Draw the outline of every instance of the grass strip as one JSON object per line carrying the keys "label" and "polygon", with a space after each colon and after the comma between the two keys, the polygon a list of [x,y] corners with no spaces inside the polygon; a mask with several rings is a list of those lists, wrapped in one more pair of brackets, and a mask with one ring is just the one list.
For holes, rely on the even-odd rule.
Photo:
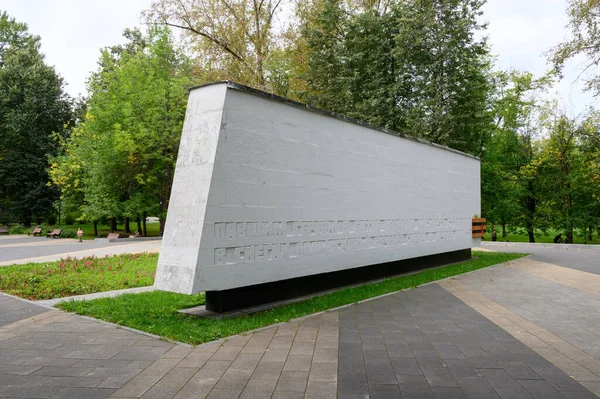
{"label": "grass strip", "polygon": [[140,253],[142,254],[126,254],[100,258],[92,257],[85,257],[80,259],[68,258],[59,261],[0,267],[0,291],[31,300],[49,299],[77,295],[153,285],[155,272],[158,258],[158,254]]}
{"label": "grass strip", "polygon": [[464,262],[405,276],[388,279],[375,283],[343,289],[321,296],[258,313],[226,320],[211,320],[180,314],[176,310],[197,306],[204,304],[204,294],[187,295],[158,291],[136,294],[128,294],[113,298],[104,298],[90,301],[64,302],[56,306],[61,309],[141,330],[174,340],[191,344],[198,344],[237,334],[246,331],[318,312],[416,286],[522,257],[525,254],[477,252],[477,258]]}
{"label": "grass strip", "polygon": [[[509,228],[506,236],[502,237],[502,230],[500,226],[496,226],[496,230],[498,234],[498,241],[505,242],[522,242],[529,243],[529,238],[525,228]],[[535,229],[534,231],[535,243],[547,243],[554,244],[553,239],[557,234],[562,233],[564,239],[566,235],[564,230],[549,229],[545,230]],[[600,237],[596,236],[591,240],[588,241],[587,232],[576,231],[574,237],[574,244],[600,245]],[[483,242],[487,241],[491,242],[491,227],[488,223],[488,230]]]}

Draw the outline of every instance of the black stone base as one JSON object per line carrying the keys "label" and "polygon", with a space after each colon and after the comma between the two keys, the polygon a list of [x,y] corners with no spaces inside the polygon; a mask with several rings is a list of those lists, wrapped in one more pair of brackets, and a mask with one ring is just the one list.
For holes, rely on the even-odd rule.
{"label": "black stone base", "polygon": [[471,248],[461,250],[398,261],[372,265],[339,271],[295,278],[220,291],[206,291],[206,310],[221,313],[272,302],[284,300],[359,283],[380,279],[391,276],[407,273],[470,259],[471,255]]}

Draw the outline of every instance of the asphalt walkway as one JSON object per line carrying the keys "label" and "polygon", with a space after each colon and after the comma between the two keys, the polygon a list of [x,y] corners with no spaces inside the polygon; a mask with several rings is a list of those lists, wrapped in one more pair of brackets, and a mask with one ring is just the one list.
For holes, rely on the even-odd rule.
{"label": "asphalt walkway", "polygon": [[[9,297],[0,299],[0,320],[6,320],[0,330],[0,397],[73,398],[353,398],[595,398],[600,392],[600,297],[599,248],[590,254],[597,261],[575,255],[570,263],[564,249],[544,250],[545,261],[526,258],[287,323],[196,347],[174,344],[98,321],[41,307]],[[553,253],[561,263],[566,261],[568,266],[552,264]],[[15,320],[15,313],[23,315],[21,320]]]}
{"label": "asphalt walkway", "polygon": [[31,262],[47,262],[59,260],[70,256],[79,258],[91,256],[102,257],[108,255],[113,255],[127,253],[152,252],[159,252],[161,240],[148,240],[120,239],[115,242],[111,242],[100,240],[86,240],[80,243],[75,239],[55,239],[22,235],[0,236],[0,267],[15,264],[23,264]]}

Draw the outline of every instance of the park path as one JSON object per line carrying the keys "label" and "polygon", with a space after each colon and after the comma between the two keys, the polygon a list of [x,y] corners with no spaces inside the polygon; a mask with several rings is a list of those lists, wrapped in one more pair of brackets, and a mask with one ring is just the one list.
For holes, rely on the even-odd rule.
{"label": "park path", "polygon": [[[0,328],[0,397],[83,398],[352,398],[593,398],[600,394],[600,274],[582,270],[579,264],[569,267],[524,258],[511,262],[294,321],[195,347],[167,342],[106,323],[37,306],[5,295],[0,302],[0,316],[11,314]],[[21,320],[15,320],[19,307],[23,307]]]}
{"label": "park path", "polygon": [[31,262],[48,262],[57,261],[70,256],[80,258],[92,256],[101,257],[129,253],[154,252],[158,253],[160,250],[161,240],[151,240],[135,241],[128,239],[121,239],[116,242],[110,242],[98,240],[88,240],[78,243],[76,239],[51,239],[43,237],[28,237],[24,235],[11,235],[7,236],[0,236],[0,266],[6,266],[14,264],[23,264]]}

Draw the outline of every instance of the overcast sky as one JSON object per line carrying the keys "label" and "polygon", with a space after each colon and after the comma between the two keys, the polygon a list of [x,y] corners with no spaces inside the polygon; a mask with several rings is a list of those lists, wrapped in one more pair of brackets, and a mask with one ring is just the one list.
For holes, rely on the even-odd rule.
{"label": "overcast sky", "polygon": [[[91,71],[95,70],[100,47],[123,43],[122,32],[127,27],[141,26],[139,12],[149,7],[152,0],[0,0],[0,10],[5,10],[19,21],[26,22],[31,32],[42,37],[42,50],[46,55],[47,62],[55,67],[68,83],[67,90],[73,97],[85,92],[85,82]],[[504,69],[513,68],[530,71],[541,76],[549,68],[543,53],[564,39],[568,33],[565,27],[568,21],[565,10],[567,0],[489,0],[484,9],[484,20],[489,22],[488,33],[492,51],[497,57],[497,68]],[[582,83],[575,81],[579,73],[581,60],[569,62],[565,78],[554,88],[564,99],[574,113],[579,113],[589,105],[600,105],[589,93],[582,93]]]}

